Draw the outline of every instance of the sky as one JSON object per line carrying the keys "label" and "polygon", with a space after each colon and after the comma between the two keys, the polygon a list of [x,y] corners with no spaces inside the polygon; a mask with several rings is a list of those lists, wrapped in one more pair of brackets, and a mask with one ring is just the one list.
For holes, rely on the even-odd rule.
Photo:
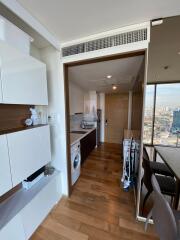
{"label": "sky", "polygon": [[[156,105],[158,107],[180,107],[180,83],[176,83],[178,84],[161,84],[157,86]],[[148,85],[146,91],[146,107],[152,107],[153,105],[154,87],[154,85]]]}

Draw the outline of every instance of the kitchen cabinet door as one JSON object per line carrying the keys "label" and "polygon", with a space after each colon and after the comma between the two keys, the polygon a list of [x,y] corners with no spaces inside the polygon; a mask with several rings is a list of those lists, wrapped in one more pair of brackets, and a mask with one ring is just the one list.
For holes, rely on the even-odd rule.
{"label": "kitchen cabinet door", "polygon": [[17,104],[40,105],[48,105],[47,89],[46,66],[45,64],[39,61],[32,57],[22,53],[17,50],[12,48],[13,47],[8,46],[0,41],[0,47],[1,69],[2,92],[3,98],[3,103],[12,104]]}
{"label": "kitchen cabinet door", "polygon": [[38,194],[28,205],[24,207],[21,213],[22,219],[23,222],[25,235],[27,240],[28,240],[37,228],[43,221],[58,200],[57,193],[57,186],[56,188],[57,182],[55,177],[51,182],[42,189]]}
{"label": "kitchen cabinet door", "polygon": [[0,160],[1,164],[0,171],[0,196],[7,192],[8,191],[12,188],[12,183],[11,178],[10,167],[8,151],[8,147],[7,142],[6,135],[0,135]]}
{"label": "kitchen cabinet door", "polygon": [[14,187],[32,174],[51,161],[50,141],[50,137],[49,126],[42,126],[26,130],[13,133],[7,134],[7,137],[9,149],[9,154],[11,167],[12,181]]}
{"label": "kitchen cabinet door", "polygon": [[80,143],[81,147],[80,145],[81,149],[81,164],[83,164],[83,163],[87,158],[93,149],[95,148],[96,144],[96,130],[93,130],[93,131],[88,134],[88,135],[81,139]]}

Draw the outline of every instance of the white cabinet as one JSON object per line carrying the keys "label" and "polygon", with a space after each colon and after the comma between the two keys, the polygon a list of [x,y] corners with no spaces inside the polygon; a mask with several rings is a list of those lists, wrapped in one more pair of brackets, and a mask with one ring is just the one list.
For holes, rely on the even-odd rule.
{"label": "white cabinet", "polygon": [[0,135],[0,160],[1,164],[0,171],[0,196],[2,195],[6,192],[12,188],[12,183],[11,178],[10,167],[8,151],[8,147],[7,142],[6,135]]}
{"label": "white cabinet", "polygon": [[47,86],[46,69],[46,65],[32,57],[22,53],[19,51],[1,41],[0,42],[0,63],[1,73],[2,97],[3,103],[12,104],[17,104],[40,105],[48,105]]}
{"label": "white cabinet", "polygon": [[49,126],[42,126],[26,130],[13,133],[7,134],[8,145],[9,149],[9,153],[11,168],[12,180],[13,186],[15,186],[28,177],[36,171],[51,161],[50,142],[50,135]]}
{"label": "white cabinet", "polygon": [[5,240],[25,240],[25,237],[24,230],[22,222],[21,217],[20,215],[16,215],[11,221],[0,230],[0,239]]}
{"label": "white cabinet", "polygon": [[23,209],[21,214],[26,238],[28,240],[36,229],[42,222],[59,198],[58,199],[57,187],[56,189],[57,182],[56,178],[54,178],[32,201]]}
{"label": "white cabinet", "polygon": [[3,102],[6,103],[21,104],[44,105],[48,104],[47,99],[47,95],[46,72],[46,65],[30,57],[25,58],[27,59],[21,59],[14,62],[5,64],[2,67],[2,72],[1,76],[3,97]]}
{"label": "white cabinet", "polygon": [[8,199],[5,203],[1,204],[0,209],[0,240],[28,240],[37,228],[42,222],[56,203],[60,200],[61,196],[61,190],[59,186],[61,185],[61,176],[56,170],[52,175],[44,177],[29,190],[21,190],[14,194],[14,196]]}
{"label": "white cabinet", "polygon": [[69,81],[69,103],[70,115],[74,115],[76,113],[83,113],[84,111],[84,100],[85,94],[84,90],[74,83],[75,82]]}

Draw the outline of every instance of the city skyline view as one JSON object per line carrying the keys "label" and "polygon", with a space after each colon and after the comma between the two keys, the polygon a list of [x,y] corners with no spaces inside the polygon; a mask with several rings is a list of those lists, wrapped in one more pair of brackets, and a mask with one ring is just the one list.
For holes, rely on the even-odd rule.
{"label": "city skyline view", "polygon": [[179,145],[179,135],[180,111],[179,113],[180,107],[180,84],[174,83],[176,84],[161,84],[157,85],[156,92],[156,97],[155,114],[153,117],[153,112],[154,100],[155,89],[154,85],[148,85],[146,93],[145,112],[144,123],[144,143],[149,143],[150,145],[152,140],[153,124],[153,119],[154,117],[154,131],[153,144],[174,145]]}
{"label": "city skyline view", "polygon": [[[175,107],[180,108],[180,83],[176,83],[174,84],[161,84],[157,85],[156,106],[159,107]],[[146,107],[148,108],[152,106],[153,104],[152,99],[154,95],[154,85],[147,85],[146,96]],[[179,102],[178,100],[179,98]]]}

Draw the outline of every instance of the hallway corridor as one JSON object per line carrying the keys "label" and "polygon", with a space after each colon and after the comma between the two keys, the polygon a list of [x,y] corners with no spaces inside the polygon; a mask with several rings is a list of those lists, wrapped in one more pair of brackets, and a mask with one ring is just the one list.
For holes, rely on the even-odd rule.
{"label": "hallway corridor", "polygon": [[54,208],[46,219],[31,238],[31,240],[101,240],[154,240],[158,239],[153,232],[153,226],[149,227],[148,233],[144,233],[144,224],[135,221],[135,215],[134,196],[133,191],[125,193],[119,185],[120,176],[122,168],[120,144],[104,144],[93,151],[82,167],[81,175],[75,186],[72,194],[69,199],[64,197],[62,199]]}

